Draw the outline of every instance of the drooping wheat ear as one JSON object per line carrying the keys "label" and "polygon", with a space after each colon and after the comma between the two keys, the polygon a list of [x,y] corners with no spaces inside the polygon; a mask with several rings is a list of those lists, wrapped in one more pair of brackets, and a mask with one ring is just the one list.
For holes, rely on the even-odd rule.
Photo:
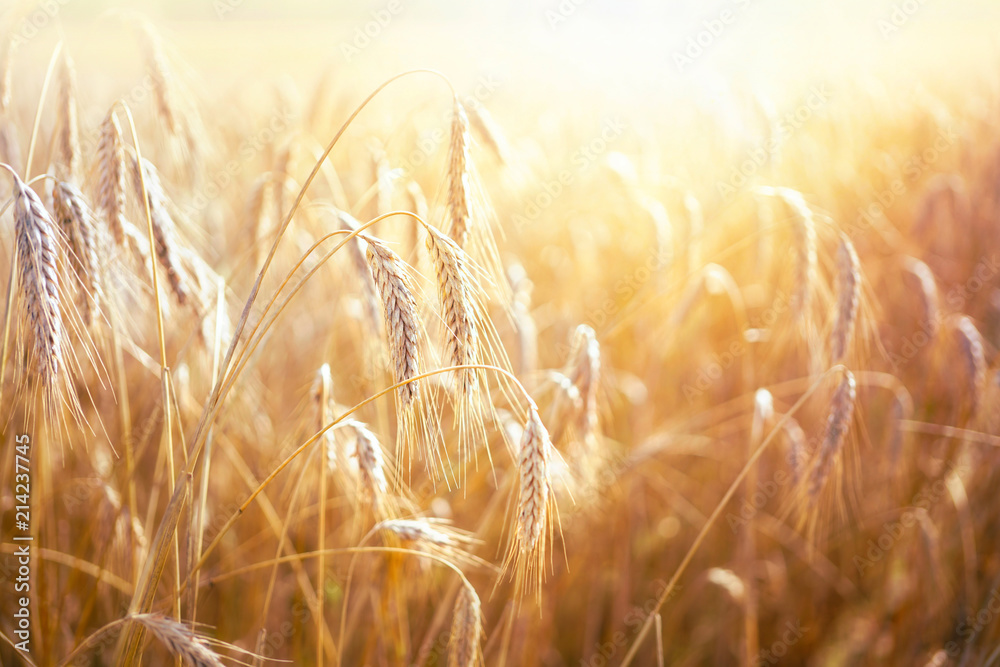
{"label": "drooping wheat ear", "polygon": [[794,288],[791,303],[795,320],[801,323],[808,316],[811,292],[817,274],[817,239],[813,211],[800,192],[786,188],[775,188],[775,192],[782,200],[793,215],[792,225],[795,255]]}
{"label": "drooping wheat ear", "polygon": [[476,102],[469,107],[469,117],[471,125],[485,145],[494,155],[501,165],[509,166],[512,162],[512,150],[503,131],[483,104]]}
{"label": "drooping wheat ear", "polygon": [[211,649],[207,641],[198,635],[185,625],[160,614],[150,613],[146,614],[134,614],[130,618],[146,627],[173,655],[180,658],[192,667],[224,667],[219,655]]}
{"label": "drooping wheat ear", "polygon": [[[143,158],[141,169],[145,185],[158,261],[166,272],[169,284],[179,304],[185,304],[189,296],[186,277],[179,260],[174,233],[174,223],[167,207],[167,198],[161,184],[157,170],[147,159]],[[138,162],[133,158],[133,181],[137,191],[137,197],[142,201],[141,185]]]}
{"label": "drooping wheat ear", "polygon": [[[358,236],[368,243],[366,258],[383,305],[383,311],[395,383],[406,382],[420,373],[420,347],[421,331],[412,281],[402,260],[383,241],[362,234]],[[409,406],[419,397],[419,386],[417,381],[410,381],[396,390],[403,409]]]}
{"label": "drooping wheat ear", "polygon": [[855,329],[861,289],[860,263],[853,245],[846,235],[842,235],[838,249],[837,266],[838,302],[831,337],[831,363],[835,364],[843,360],[849,349]]}
{"label": "drooping wheat ear", "polygon": [[[456,366],[476,364],[479,357],[479,333],[477,323],[475,280],[471,271],[469,258],[455,242],[433,227],[428,226],[427,247],[436,274],[438,291],[446,333],[446,350],[450,364]],[[473,368],[456,371],[456,389],[462,397],[470,398],[478,388],[477,373]]]}
{"label": "drooping wheat ear", "polygon": [[149,22],[144,20],[136,20],[135,24],[141,34],[141,39],[148,73],[150,77],[158,114],[171,135],[177,135],[179,128],[179,112],[171,69],[164,51],[161,37]]}
{"label": "drooping wheat ear", "polygon": [[377,508],[389,490],[385,470],[385,464],[381,446],[375,434],[362,423],[355,420],[350,420],[346,423],[352,427],[356,434],[355,454],[357,458],[359,475],[363,492],[367,501]]}
{"label": "drooping wheat ear", "polygon": [[986,384],[987,366],[982,336],[969,317],[962,315],[952,320],[959,346],[962,352],[962,357],[966,367],[971,410],[975,412],[980,402],[980,396]]}
{"label": "drooping wheat ear", "polygon": [[[376,334],[380,331],[382,319],[377,291],[372,273],[369,268],[361,246],[361,240],[356,237],[345,248],[355,269],[355,274],[361,285],[362,301],[370,332]],[[345,211],[336,210],[341,229],[352,231],[357,230],[360,225],[359,221]]]}
{"label": "drooping wheat ear", "polygon": [[450,535],[425,519],[393,519],[380,522],[374,527],[392,533],[402,540],[409,542],[422,542],[442,546],[455,544],[456,540]]}
{"label": "drooping wheat ear", "polygon": [[97,150],[97,168],[98,174],[97,197],[97,206],[104,214],[116,244],[120,247],[125,246],[125,218],[127,181],[126,158],[121,128],[116,115],[112,108],[102,122]]}
{"label": "drooping wheat ear", "polygon": [[551,484],[549,469],[549,459],[551,444],[549,435],[539,416],[536,406],[532,406],[523,431],[519,456],[520,488],[518,515],[517,538],[521,554],[527,554],[539,550],[544,550],[544,540],[549,518],[548,514],[549,496]]}
{"label": "drooping wheat ear", "polygon": [[56,174],[62,180],[79,183],[81,154],[79,139],[76,77],[74,64],[67,51],[63,51],[63,59],[60,71],[58,105],[57,109],[59,132],[56,144]]}
{"label": "drooping wheat ear", "polygon": [[797,421],[789,416],[784,423],[783,431],[788,445],[787,461],[792,472],[793,484],[797,484],[802,477],[809,457],[807,438],[805,433]]}
{"label": "drooping wheat ear", "polygon": [[447,178],[448,184],[448,208],[450,225],[447,233],[460,247],[467,248],[470,219],[469,196],[469,147],[470,143],[469,122],[464,108],[456,95],[454,103],[449,149]]}
{"label": "drooping wheat ear", "polygon": [[57,181],[53,188],[53,208],[59,225],[69,243],[71,265],[82,289],[84,306],[82,313],[86,324],[92,324],[94,311],[99,306],[101,298],[101,284],[100,267],[98,259],[98,231],[94,221],[94,215],[87,204],[83,195],[76,186],[69,182]]}
{"label": "drooping wheat ear", "polygon": [[478,595],[471,585],[465,583],[460,590],[455,604],[449,646],[448,667],[472,667],[480,663],[480,645],[482,637],[482,618],[481,603]]}
{"label": "drooping wheat ear", "polygon": [[19,274],[18,278],[26,315],[34,340],[33,361],[42,386],[48,389],[54,387],[63,366],[65,331],[62,317],[58,268],[59,259],[56,227],[37,194],[14,174],[15,190],[14,215]]}
{"label": "drooping wheat ear", "polygon": [[918,259],[908,256],[903,258],[903,267],[905,271],[916,279],[921,302],[924,322],[928,329],[929,336],[933,338],[936,334],[938,328],[939,312],[939,302],[937,285],[933,272],[927,264]]}
{"label": "drooping wheat ear", "polygon": [[851,372],[845,369],[843,378],[837,389],[831,402],[824,438],[817,461],[811,475],[810,484],[810,496],[814,498],[818,495],[831,471],[839,454],[848,431],[853,413],[856,394],[855,378]]}

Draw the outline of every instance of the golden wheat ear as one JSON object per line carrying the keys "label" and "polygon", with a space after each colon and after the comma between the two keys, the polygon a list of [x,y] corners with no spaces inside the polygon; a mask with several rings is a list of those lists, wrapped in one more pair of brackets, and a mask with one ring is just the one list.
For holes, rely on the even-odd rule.
{"label": "golden wheat ear", "polygon": [[472,667],[482,663],[481,645],[483,635],[481,602],[474,588],[466,582],[460,590],[456,600],[453,615],[453,620],[448,647],[448,667]]}
{"label": "golden wheat ear", "polygon": [[831,364],[841,363],[848,353],[855,331],[861,292],[861,283],[860,264],[853,245],[846,235],[842,234],[837,254],[837,306],[830,340],[831,356]]}
{"label": "golden wheat ear", "polygon": [[519,478],[518,500],[514,525],[511,532],[504,568],[514,579],[515,595],[519,598],[524,594],[535,594],[540,601],[546,551],[552,540],[554,501],[552,491],[550,464],[552,449],[551,439],[538,413],[536,406],[532,404],[522,431],[518,456]]}
{"label": "golden wheat ear", "polygon": [[59,75],[59,90],[57,112],[58,133],[55,142],[55,164],[57,177],[61,180],[78,183],[81,175],[81,152],[79,140],[77,90],[75,65],[67,50],[62,50],[62,62]]}
{"label": "golden wheat ear", "polygon": [[210,646],[207,641],[185,625],[160,614],[149,613],[131,615],[131,619],[139,623],[151,632],[168,650],[172,654],[191,667],[225,667],[220,657]]}
{"label": "golden wheat ear", "polygon": [[18,284],[23,312],[23,321],[29,326],[32,343],[28,362],[41,384],[52,399],[61,374],[65,372],[65,349],[68,342],[63,319],[63,309],[59,270],[60,260],[58,230],[37,194],[16,175],[13,175],[15,192],[14,209],[16,243],[18,266]]}
{"label": "golden wheat ear", "polygon": [[831,401],[823,440],[809,480],[809,493],[811,502],[815,502],[829,477],[835,468],[851,425],[856,396],[856,385],[854,375],[848,370],[844,369],[842,379]]}
{"label": "golden wheat ear", "polygon": [[96,161],[97,181],[97,192],[96,203],[98,210],[102,212],[116,244],[120,247],[124,247],[126,243],[126,228],[127,222],[125,218],[127,181],[127,165],[121,126],[113,109],[108,112],[100,127]]}
{"label": "golden wheat ear", "polygon": [[189,279],[181,264],[175,234],[175,226],[167,205],[167,197],[163,189],[158,172],[151,162],[143,157],[141,166],[133,157],[132,163],[133,181],[139,201],[143,200],[142,184],[144,184],[155,245],[157,259],[166,273],[171,291],[179,304],[185,304],[189,296]]}
{"label": "golden wheat ear", "polygon": [[102,272],[98,254],[102,251],[100,240],[100,232],[94,215],[81,192],[72,183],[57,181],[53,187],[53,207],[56,219],[63,234],[69,245],[70,263],[79,285],[82,305],[81,312],[85,325],[90,326],[95,321],[95,313],[101,304],[102,290]]}

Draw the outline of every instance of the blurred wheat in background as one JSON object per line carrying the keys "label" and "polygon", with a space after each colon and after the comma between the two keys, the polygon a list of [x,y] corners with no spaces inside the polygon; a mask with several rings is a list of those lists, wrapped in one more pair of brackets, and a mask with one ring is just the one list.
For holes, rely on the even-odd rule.
{"label": "blurred wheat in background", "polygon": [[285,3],[48,0],[3,6],[0,49],[0,274],[7,278],[0,364],[0,529],[0,665],[778,665],[1000,665],[1000,504],[996,500],[1000,438],[1000,9],[986,0],[877,2],[646,1]]}

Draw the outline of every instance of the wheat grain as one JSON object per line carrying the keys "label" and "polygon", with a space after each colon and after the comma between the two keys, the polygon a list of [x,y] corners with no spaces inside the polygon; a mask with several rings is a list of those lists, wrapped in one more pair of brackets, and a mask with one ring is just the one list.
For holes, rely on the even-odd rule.
{"label": "wheat grain", "polygon": [[962,315],[952,320],[966,370],[971,411],[975,412],[980,402],[980,395],[986,385],[987,365],[982,336],[969,317]]}

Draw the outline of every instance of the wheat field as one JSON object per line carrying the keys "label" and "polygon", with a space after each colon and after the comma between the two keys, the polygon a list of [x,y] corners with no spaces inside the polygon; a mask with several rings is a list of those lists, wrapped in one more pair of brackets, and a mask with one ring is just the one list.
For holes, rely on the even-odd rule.
{"label": "wheat field", "polygon": [[1000,174],[1000,13],[990,2],[672,2],[343,3],[218,0],[213,3],[42,1],[0,7],[0,274],[6,282],[0,370],[0,665],[476,665],[597,667],[636,665],[1000,665],[1000,472]]}

